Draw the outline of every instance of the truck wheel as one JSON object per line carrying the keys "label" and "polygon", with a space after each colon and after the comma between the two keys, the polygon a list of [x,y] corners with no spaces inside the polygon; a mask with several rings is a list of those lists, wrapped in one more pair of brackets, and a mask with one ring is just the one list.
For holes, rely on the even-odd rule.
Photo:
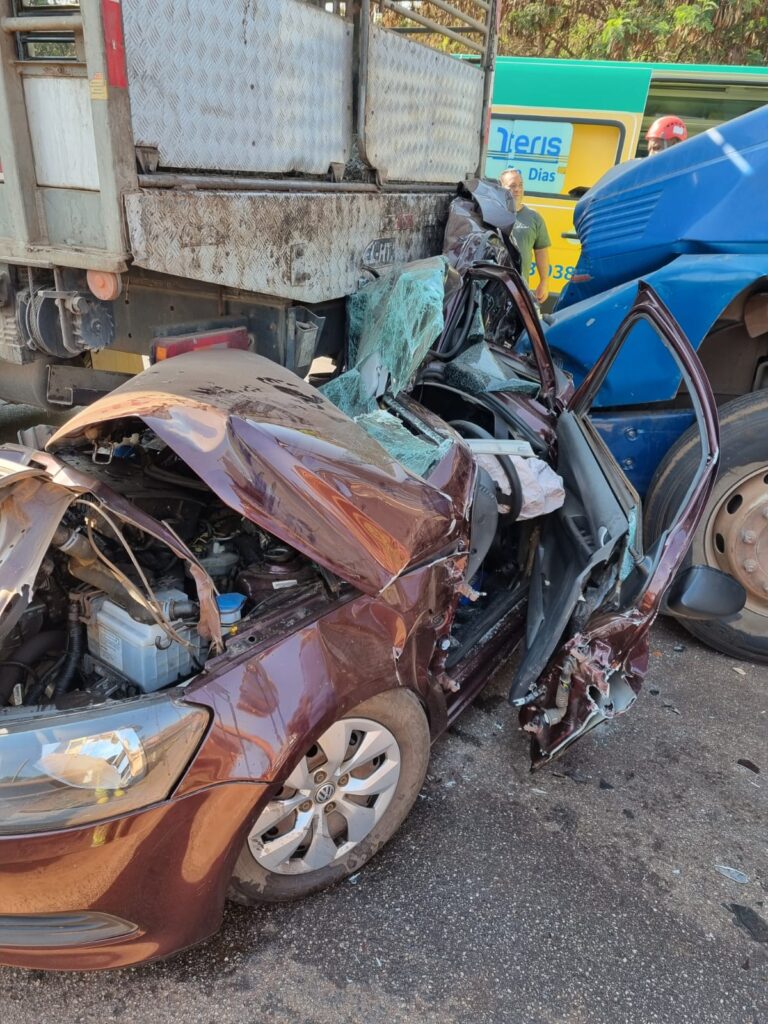
{"label": "truck wheel", "polygon": [[[726,623],[718,621],[703,622],[680,620],[689,632],[716,650],[738,658],[768,663],[768,391],[760,391],[743,396],[720,407],[721,459],[716,485],[684,564],[707,564],[728,572],[746,588],[747,601],[740,615]],[[699,459],[698,429],[693,426],[675,443],[659,466],[651,483],[645,505],[645,531],[647,547],[669,524],[685,494]]]}

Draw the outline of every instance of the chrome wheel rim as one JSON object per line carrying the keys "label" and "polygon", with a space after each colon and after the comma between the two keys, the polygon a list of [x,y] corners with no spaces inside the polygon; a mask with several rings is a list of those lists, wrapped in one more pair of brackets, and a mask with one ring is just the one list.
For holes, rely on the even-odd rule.
{"label": "chrome wheel rim", "polygon": [[279,792],[263,811],[247,839],[251,852],[261,867],[278,874],[300,874],[328,867],[339,861],[367,837],[385,812],[397,788],[401,766],[400,750],[394,735],[381,724],[365,718],[346,718],[334,723],[304,755]]}
{"label": "chrome wheel rim", "polygon": [[730,472],[718,482],[718,494],[705,528],[704,539],[704,553],[707,562],[729,573],[743,585],[747,593],[746,608],[762,616],[768,616],[768,471],[762,463],[756,469],[754,464]]}

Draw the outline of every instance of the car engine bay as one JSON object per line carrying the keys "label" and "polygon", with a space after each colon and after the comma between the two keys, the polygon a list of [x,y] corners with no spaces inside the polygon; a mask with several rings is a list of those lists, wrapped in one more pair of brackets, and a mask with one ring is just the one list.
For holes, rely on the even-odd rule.
{"label": "car engine bay", "polygon": [[[109,508],[96,492],[77,495],[61,519],[35,577],[32,600],[3,637],[0,649],[0,708],[52,705],[64,709],[145,695],[190,681],[218,651],[203,634],[197,582],[188,564],[164,542]],[[350,587],[332,573],[228,506],[155,433],[136,418],[107,424],[98,436],[57,448],[58,462],[116,494],[172,533],[193,555],[214,585],[224,644],[264,616],[308,596],[324,595],[329,603]],[[455,607],[446,666],[451,670],[494,624],[501,608],[520,602],[525,564],[537,532],[534,523],[516,523],[520,495],[511,500],[509,483],[500,487],[480,465],[476,485],[466,592]],[[508,480],[516,477],[508,459],[499,459]]]}
{"label": "car engine bay", "polygon": [[[185,680],[199,672],[209,656],[209,644],[198,630],[200,610],[195,581],[188,566],[161,541],[110,512],[94,494],[85,494],[72,501],[36,574],[34,597],[3,641],[0,651],[0,706],[37,705],[52,701],[64,707],[151,693]],[[235,635],[243,618],[251,619],[323,581],[330,596],[340,586],[330,573],[226,506],[149,430],[121,434],[115,446],[58,451],[59,460],[103,483],[167,527],[191,550],[216,587],[222,635]]]}

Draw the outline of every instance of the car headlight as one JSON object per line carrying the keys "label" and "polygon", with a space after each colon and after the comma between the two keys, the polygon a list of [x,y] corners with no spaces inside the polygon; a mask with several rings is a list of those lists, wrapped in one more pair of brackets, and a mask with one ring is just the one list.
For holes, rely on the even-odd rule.
{"label": "car headlight", "polygon": [[183,704],[166,695],[157,695],[79,711],[53,713],[47,709],[20,716],[0,717],[0,834],[22,834],[44,830],[48,831],[91,823],[145,807],[169,797],[197,748],[209,722],[209,712],[204,708]]}

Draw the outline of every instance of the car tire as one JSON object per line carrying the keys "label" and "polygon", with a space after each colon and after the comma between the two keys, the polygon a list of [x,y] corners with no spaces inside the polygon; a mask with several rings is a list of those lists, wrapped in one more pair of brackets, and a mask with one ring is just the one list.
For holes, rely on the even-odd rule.
{"label": "car tire", "polygon": [[[680,620],[688,631],[714,649],[740,659],[768,663],[768,391],[759,391],[744,396],[720,406],[721,459],[714,490],[692,542],[684,565],[709,564],[728,572],[744,585],[748,595],[747,603],[740,614],[727,622]],[[645,504],[646,549],[670,523],[686,492],[699,461],[699,433],[695,426],[684,433],[669,451],[658,467],[650,486]]]}
{"label": "car tire", "polygon": [[[426,715],[416,695],[403,689],[379,694],[361,704],[337,721],[306,751],[278,794],[264,809],[254,825],[236,863],[230,889],[230,898],[244,905],[292,901],[326,889],[358,871],[398,830],[417,798],[426,774],[430,748],[430,734]],[[331,840],[343,854],[315,869],[308,865],[316,837],[321,852],[331,849],[321,831],[335,828],[341,833]],[[269,838],[270,833],[279,833],[276,838],[287,850],[306,823],[310,822],[296,853],[275,865],[274,840]],[[325,757],[323,746],[326,736],[339,746],[335,729],[349,733],[349,744],[342,759]],[[385,748],[386,752],[362,763],[351,772],[345,770],[369,750]],[[352,833],[353,824],[359,829],[367,826],[366,814],[373,822],[371,829],[359,839]],[[393,781],[390,789],[365,797],[365,788],[381,788],[387,780]],[[377,815],[378,800],[386,798],[384,809]],[[286,807],[294,807],[287,816],[279,819]],[[318,803],[329,787],[336,790]]]}

